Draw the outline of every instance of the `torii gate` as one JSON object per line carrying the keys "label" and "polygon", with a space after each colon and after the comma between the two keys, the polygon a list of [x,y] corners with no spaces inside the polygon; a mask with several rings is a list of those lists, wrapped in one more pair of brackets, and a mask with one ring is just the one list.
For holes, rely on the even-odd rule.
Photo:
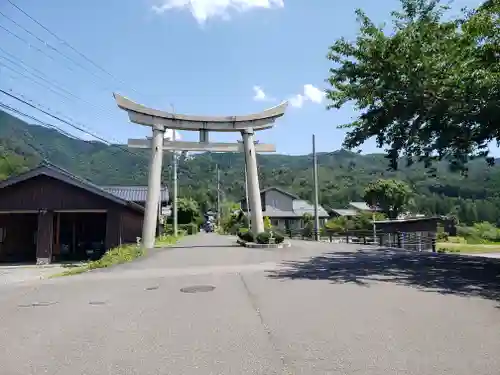
{"label": "torii gate", "polygon": [[[256,152],[275,152],[275,145],[263,144],[255,144],[254,131],[272,128],[276,119],[284,115],[288,102],[283,102],[260,113],[238,116],[202,116],[175,114],[146,107],[130,100],[114,92],[114,97],[119,108],[127,111],[131,122],[152,127],[153,135],[152,140],[132,139],[128,141],[129,147],[151,148],[152,152],[148,181],[148,188],[143,229],[143,239],[142,243],[145,248],[154,248],[156,222],[160,193],[163,150],[205,151],[220,152],[245,152],[245,166],[247,174],[247,188],[248,192],[252,226],[252,230],[256,233],[264,232],[264,228],[257,167]],[[166,141],[163,136],[166,128],[178,130],[199,131],[199,142]],[[238,132],[242,134],[243,144],[237,143],[209,143],[209,131],[222,132]]]}

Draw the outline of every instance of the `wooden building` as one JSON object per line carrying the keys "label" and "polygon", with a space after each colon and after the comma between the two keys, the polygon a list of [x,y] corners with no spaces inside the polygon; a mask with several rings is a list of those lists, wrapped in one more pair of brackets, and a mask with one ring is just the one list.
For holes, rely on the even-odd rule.
{"label": "wooden building", "polygon": [[53,261],[85,259],[101,254],[107,249],[126,243],[134,243],[141,234],[144,211],[142,206],[116,196],[89,182],[52,165],[43,165],[23,174],[0,182],[0,261],[9,262],[26,262],[49,263]]}

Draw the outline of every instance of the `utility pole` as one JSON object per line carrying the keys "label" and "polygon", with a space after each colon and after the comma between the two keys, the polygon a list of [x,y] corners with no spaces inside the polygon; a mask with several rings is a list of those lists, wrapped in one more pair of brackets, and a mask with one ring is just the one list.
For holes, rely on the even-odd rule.
{"label": "utility pole", "polygon": [[220,209],[221,211],[220,196],[220,172],[218,164],[216,166],[217,190],[217,227],[220,228],[221,214]]}
{"label": "utility pole", "polygon": [[160,195],[158,205],[158,216],[157,223],[158,221],[157,231],[157,235],[158,237],[162,235],[161,225],[162,207],[162,186],[160,183]]}
{"label": "utility pole", "polygon": [[[172,156],[173,154],[173,200],[172,204],[173,224],[173,235],[177,237],[178,231],[178,166],[177,151],[173,151]],[[176,131],[174,128],[173,133],[173,139],[175,142],[176,135]]]}
{"label": "utility pole", "polygon": [[312,137],[313,159],[313,168],[314,190],[314,216],[315,220],[314,229],[314,237],[317,242],[320,238],[320,232],[319,215],[318,208],[319,204],[318,182],[318,172],[317,159],[315,141],[315,136],[313,133]]}
{"label": "utility pole", "polygon": [[[177,151],[173,150],[172,153],[173,159],[172,164],[173,192],[172,211],[173,225],[173,234],[175,238],[178,234],[178,166]],[[172,141],[176,142],[176,130],[172,128]],[[171,104],[172,112],[175,113],[175,108],[173,104]]]}
{"label": "utility pole", "polygon": [[373,244],[376,245],[377,245],[377,239],[376,226],[375,219],[376,221],[375,210],[375,205],[373,205],[372,208],[373,212],[372,213],[372,220],[373,238]]}

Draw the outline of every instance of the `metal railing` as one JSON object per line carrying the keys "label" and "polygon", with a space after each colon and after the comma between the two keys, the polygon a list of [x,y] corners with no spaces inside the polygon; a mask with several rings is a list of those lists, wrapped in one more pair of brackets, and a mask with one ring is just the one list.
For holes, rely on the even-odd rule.
{"label": "metal railing", "polygon": [[[374,233],[372,230],[360,230],[334,231],[321,228],[319,239],[322,242],[370,245],[399,248],[415,251],[436,251],[436,232],[385,232],[378,230]],[[303,229],[285,230],[285,235],[291,239],[307,240],[314,241],[315,239],[314,232],[310,233],[306,233]]]}

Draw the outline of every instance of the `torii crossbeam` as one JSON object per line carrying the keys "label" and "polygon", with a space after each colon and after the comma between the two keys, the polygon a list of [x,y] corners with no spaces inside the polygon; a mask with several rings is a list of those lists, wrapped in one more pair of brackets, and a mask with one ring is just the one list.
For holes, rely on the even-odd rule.
{"label": "torii crossbeam", "polygon": [[[115,93],[114,97],[119,108],[127,111],[130,121],[138,124],[153,127],[153,136],[151,140],[129,140],[129,146],[142,148],[151,147],[152,151],[151,162],[148,180],[148,189],[143,230],[143,247],[150,248],[154,246],[155,229],[157,218],[157,208],[159,202],[163,149],[175,150],[229,152],[236,152],[243,150],[245,154],[245,166],[247,174],[247,186],[252,223],[252,229],[256,234],[264,231],[261,201],[257,169],[256,152],[274,152],[274,145],[255,144],[254,131],[271,129],[276,119],[284,115],[288,102],[283,102],[276,106],[255,114],[236,116],[201,116],[177,114],[153,109],[134,102],[120,95]],[[200,142],[186,142],[164,141],[163,135],[166,128],[178,130],[198,131],[200,135]],[[243,148],[240,144],[216,143],[209,143],[209,135],[210,131],[221,132],[241,132],[243,141]]]}

